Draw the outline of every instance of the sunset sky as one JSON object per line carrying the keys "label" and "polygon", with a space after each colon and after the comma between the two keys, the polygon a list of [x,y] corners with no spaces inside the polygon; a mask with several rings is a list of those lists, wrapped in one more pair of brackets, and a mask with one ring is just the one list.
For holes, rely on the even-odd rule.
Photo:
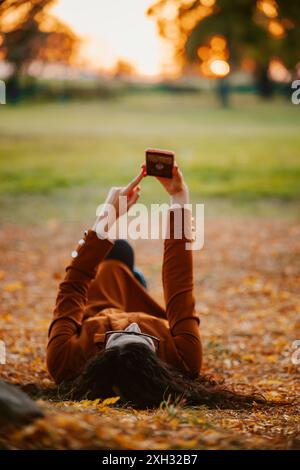
{"label": "sunset sky", "polygon": [[156,30],[155,22],[146,16],[146,10],[154,1],[151,0],[59,0],[51,11],[69,25],[84,39],[83,56],[88,59],[97,67],[111,68],[119,57],[133,64],[141,75],[154,76],[160,74],[162,61],[162,43]]}

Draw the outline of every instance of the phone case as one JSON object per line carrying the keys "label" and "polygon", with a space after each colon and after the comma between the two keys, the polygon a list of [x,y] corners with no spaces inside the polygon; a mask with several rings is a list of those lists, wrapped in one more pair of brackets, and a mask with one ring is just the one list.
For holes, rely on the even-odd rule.
{"label": "phone case", "polygon": [[171,151],[152,148],[148,148],[145,152],[146,152],[146,163],[147,175],[164,177],[167,178],[172,178],[172,171],[174,163],[174,152]]}

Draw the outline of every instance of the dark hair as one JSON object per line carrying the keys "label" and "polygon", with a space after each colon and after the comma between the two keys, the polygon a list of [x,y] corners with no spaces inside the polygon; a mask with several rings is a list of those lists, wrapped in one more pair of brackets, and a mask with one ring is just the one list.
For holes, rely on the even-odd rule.
{"label": "dark hair", "polygon": [[164,401],[172,400],[176,402],[180,401],[187,405],[207,405],[214,408],[249,408],[256,403],[265,404],[270,404],[262,395],[256,393],[250,394],[239,393],[226,387],[221,383],[208,376],[199,375],[195,377],[171,367],[162,361],[156,354],[143,344],[132,343],[119,347],[113,347],[104,350],[88,362],[82,374],[72,382],[68,384],[66,397],[73,400],[105,398],[120,395],[120,404],[126,404],[141,409],[158,407]]}

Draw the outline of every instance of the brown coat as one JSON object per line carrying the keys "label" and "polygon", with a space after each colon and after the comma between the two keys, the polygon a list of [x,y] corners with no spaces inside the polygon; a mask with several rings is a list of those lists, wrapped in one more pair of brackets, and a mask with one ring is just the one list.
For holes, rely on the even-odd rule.
{"label": "brown coat", "polygon": [[202,348],[199,327],[199,319],[195,311],[195,302],[193,294],[193,268],[192,251],[184,249],[187,238],[176,239],[174,235],[174,211],[180,210],[184,213],[183,222],[190,224],[191,213],[182,209],[169,210],[168,221],[171,238],[164,240],[164,253],[162,275],[166,309],[163,308],[151,298],[147,291],[136,279],[128,267],[120,261],[104,258],[113,246],[113,241],[99,239],[94,231],[90,230],[85,237],[85,244],[77,247],[78,255],[66,269],[64,281],[60,284],[53,319],[49,329],[49,338],[47,350],[47,364],[50,374],[57,383],[79,376],[89,359],[103,349],[105,332],[109,330],[118,330],[126,328],[131,322],[137,322],[142,331],[160,338],[159,358],[178,368],[195,373],[200,371],[202,360]]}

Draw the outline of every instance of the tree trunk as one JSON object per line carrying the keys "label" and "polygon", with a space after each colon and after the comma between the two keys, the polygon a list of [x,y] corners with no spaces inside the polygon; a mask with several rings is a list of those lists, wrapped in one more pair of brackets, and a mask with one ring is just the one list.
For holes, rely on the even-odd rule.
{"label": "tree trunk", "polygon": [[274,86],[273,81],[269,78],[268,69],[268,65],[264,65],[264,66],[259,67],[256,73],[256,83],[258,94],[262,97],[268,99],[272,97],[274,93]]}
{"label": "tree trunk", "polygon": [[223,77],[225,78],[218,78],[217,81],[216,88],[218,99],[221,105],[221,106],[225,108],[229,106],[229,97],[230,89],[228,77]]}
{"label": "tree trunk", "polygon": [[12,74],[6,82],[7,104],[16,104],[20,102],[22,93],[21,88],[20,81],[20,77],[18,73],[16,73]]}

